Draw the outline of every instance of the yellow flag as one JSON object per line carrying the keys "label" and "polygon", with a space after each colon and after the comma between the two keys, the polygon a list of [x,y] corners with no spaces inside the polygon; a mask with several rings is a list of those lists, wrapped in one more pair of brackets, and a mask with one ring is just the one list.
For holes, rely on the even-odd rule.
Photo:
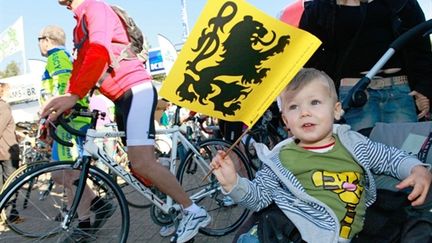
{"label": "yellow flag", "polygon": [[229,121],[241,121],[250,127],[257,121],[282,90],[316,50],[321,42],[314,36],[306,32],[288,25],[262,12],[243,0],[228,1],[224,0],[209,0],[205,7],[165,81],[164,81],[159,95],[178,105],[194,111]]}

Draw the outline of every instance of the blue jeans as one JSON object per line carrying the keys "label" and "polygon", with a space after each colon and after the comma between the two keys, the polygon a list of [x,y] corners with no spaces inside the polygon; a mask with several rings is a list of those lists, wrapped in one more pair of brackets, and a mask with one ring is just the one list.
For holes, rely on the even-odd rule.
{"label": "blue jeans", "polygon": [[[418,121],[417,116],[416,109],[413,96],[408,95],[411,91],[408,84],[400,84],[374,90],[374,89],[367,88],[368,99],[367,103],[362,107],[358,108],[351,108],[345,112],[344,116],[346,123],[350,125],[353,130],[357,131],[366,128],[372,128],[376,122],[383,122],[387,123],[400,122],[414,122]],[[352,86],[341,86],[339,92],[340,100],[344,100]]]}

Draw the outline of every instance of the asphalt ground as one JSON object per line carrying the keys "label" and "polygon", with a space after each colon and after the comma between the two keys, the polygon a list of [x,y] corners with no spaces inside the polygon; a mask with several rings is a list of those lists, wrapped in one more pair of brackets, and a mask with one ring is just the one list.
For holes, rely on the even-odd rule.
{"label": "asphalt ground", "polygon": [[[128,238],[128,242],[141,242],[162,243],[166,243],[170,242],[170,237],[166,237],[164,238],[159,235],[160,226],[155,224],[152,220],[150,214],[150,209],[148,208],[144,209],[136,208],[129,206],[130,222],[130,226]],[[197,234],[192,242],[219,243],[227,243],[231,242],[236,232],[234,232],[222,237],[212,237],[204,235],[200,233]],[[11,243],[11,237],[17,234],[12,231],[2,222],[0,222],[0,242]],[[18,243],[25,242],[35,242],[35,239],[25,238],[20,238]],[[47,238],[41,242],[56,242],[52,239]],[[36,225],[31,227],[38,227]],[[115,214],[113,217],[117,216]]]}

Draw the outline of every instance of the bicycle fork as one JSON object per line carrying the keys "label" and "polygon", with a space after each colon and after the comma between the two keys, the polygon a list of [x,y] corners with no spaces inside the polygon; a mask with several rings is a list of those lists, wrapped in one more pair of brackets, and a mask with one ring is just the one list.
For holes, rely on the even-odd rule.
{"label": "bicycle fork", "polygon": [[91,157],[89,156],[83,156],[83,158],[78,160],[77,161],[72,167],[77,168],[81,167],[81,172],[79,177],[76,191],[75,195],[73,199],[72,205],[70,209],[65,216],[63,221],[62,222],[61,226],[64,230],[68,230],[70,227],[70,225],[74,216],[77,212],[78,206],[80,202],[85,188],[90,166]]}

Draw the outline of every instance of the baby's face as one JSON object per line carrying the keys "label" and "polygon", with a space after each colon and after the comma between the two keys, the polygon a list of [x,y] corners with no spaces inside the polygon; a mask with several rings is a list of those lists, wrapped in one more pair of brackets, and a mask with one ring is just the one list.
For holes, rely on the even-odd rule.
{"label": "baby's face", "polygon": [[328,84],[320,79],[316,79],[311,82],[296,92],[291,92],[289,97],[284,100],[285,104],[283,106],[283,114],[282,114],[284,121],[295,137],[300,140],[299,146],[320,146],[328,144],[332,136],[332,128],[335,115],[340,113],[341,107],[340,103],[335,101],[330,95]]}

